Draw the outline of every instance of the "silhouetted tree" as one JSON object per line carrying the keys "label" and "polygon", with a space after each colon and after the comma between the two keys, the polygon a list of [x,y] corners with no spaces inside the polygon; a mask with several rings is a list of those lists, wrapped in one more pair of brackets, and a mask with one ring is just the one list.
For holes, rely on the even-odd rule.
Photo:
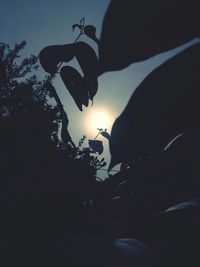
{"label": "silhouetted tree", "polygon": [[[1,167],[0,196],[7,199],[13,199],[17,204],[17,212],[19,216],[18,226],[20,227],[19,233],[24,232],[24,218],[25,210],[28,210],[31,218],[35,217],[38,224],[39,217],[44,224],[50,223],[53,231],[69,227],[68,229],[87,226],[83,219],[84,204],[95,197],[95,193],[97,180],[96,174],[97,170],[106,164],[104,159],[98,159],[98,155],[101,154],[95,147],[83,146],[86,137],[83,137],[77,147],[71,145],[69,136],[66,136],[67,130],[67,115],[61,108],[61,102],[57,95],[54,87],[50,83],[48,78],[42,81],[38,80],[35,74],[37,67],[37,58],[33,56],[24,59],[20,61],[20,54],[23,50],[25,46],[25,42],[18,44],[12,49],[6,44],[2,43],[0,47],[1,55],[1,61],[0,122],[1,127],[0,138],[0,145],[1,149],[0,154]],[[62,125],[61,136],[62,140],[59,139],[58,134],[59,124],[64,121]],[[53,96],[56,100],[54,105],[49,104],[48,99]],[[6,201],[4,208],[9,207]],[[27,225],[32,225],[31,219]],[[101,151],[103,147],[101,143]]]}
{"label": "silhouetted tree", "polygon": [[[4,163],[3,166],[4,174],[1,179],[7,184],[12,177],[19,186],[22,175],[28,184],[30,176],[33,175],[32,169],[35,169],[34,173],[41,171],[40,164],[41,158],[48,157],[49,150],[55,149],[58,145],[59,111],[56,106],[50,105],[47,100],[50,96],[49,92],[45,89],[46,84],[45,81],[39,81],[33,71],[37,69],[37,57],[31,56],[20,61],[20,54],[27,43],[22,42],[11,49],[8,44],[1,43],[0,48],[1,75],[0,79],[1,83],[0,96],[0,110],[1,136],[0,140],[1,144],[1,159]],[[9,177],[9,179],[4,179],[3,177]]]}

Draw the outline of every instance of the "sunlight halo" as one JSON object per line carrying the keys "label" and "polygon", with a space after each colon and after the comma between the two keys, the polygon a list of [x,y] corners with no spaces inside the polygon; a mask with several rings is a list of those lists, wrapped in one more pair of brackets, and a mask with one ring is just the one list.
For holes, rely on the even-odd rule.
{"label": "sunlight halo", "polygon": [[113,121],[114,123],[114,118],[113,114],[108,110],[103,108],[101,109],[93,109],[89,111],[86,117],[86,124],[88,132],[92,135],[96,135],[98,132],[98,128],[107,129],[108,132],[110,133],[112,127]]}

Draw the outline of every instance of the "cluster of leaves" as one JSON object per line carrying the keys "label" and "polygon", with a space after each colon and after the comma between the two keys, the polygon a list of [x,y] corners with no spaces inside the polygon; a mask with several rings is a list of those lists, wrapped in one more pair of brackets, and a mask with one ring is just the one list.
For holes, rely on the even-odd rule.
{"label": "cluster of leaves", "polygon": [[[0,182],[3,189],[9,187],[9,191],[25,191],[29,190],[55,192],[64,192],[64,196],[61,202],[56,201],[56,207],[60,206],[59,217],[67,206],[81,215],[85,207],[83,204],[92,200],[97,213],[98,206],[100,210],[105,208],[106,198],[109,202],[111,197],[116,195],[116,186],[109,182],[98,182],[97,171],[106,166],[105,159],[100,157],[103,151],[103,142],[96,138],[99,134],[109,140],[110,136],[106,129],[98,129],[98,133],[96,137],[92,140],[87,140],[86,135],[81,138],[77,147],[73,145],[69,141],[70,137],[66,135],[68,120],[66,113],[61,108],[62,104],[53,86],[47,80],[39,81],[34,73],[37,69],[37,57],[33,56],[20,60],[20,54],[26,43],[16,44],[12,50],[8,45],[0,43],[0,64],[1,68],[0,77],[0,122],[1,126],[0,139],[0,159],[2,166],[2,174]],[[88,204],[88,220],[85,220],[85,225],[90,225],[89,221],[95,225],[97,218],[92,215],[91,206]],[[53,107],[47,100],[53,96],[56,104]],[[76,219],[69,215],[65,222],[69,223],[69,216],[73,225]],[[62,121],[61,140],[59,139],[58,131]],[[83,219],[81,216],[81,224],[84,224]],[[79,218],[76,223],[80,226]]]}
{"label": "cluster of leaves", "polygon": [[0,157],[1,167],[0,190],[7,192],[25,192],[46,190],[47,191],[56,186],[55,181],[56,174],[60,175],[61,171],[59,169],[58,164],[54,162],[54,158],[59,142],[58,134],[60,118],[59,110],[54,106],[48,103],[49,93],[47,89],[46,80],[39,81],[35,73],[38,67],[37,62],[37,57],[33,56],[22,58],[21,56],[26,44],[24,41],[19,44],[15,44],[14,49],[5,43],[0,43],[0,125],[1,129],[0,136]]}
{"label": "cluster of leaves", "polygon": [[[20,61],[20,54],[26,45],[25,40],[19,44],[15,44],[15,48],[11,49],[10,46],[4,43],[0,43],[0,70],[1,68],[0,77],[0,118],[5,120],[14,116],[23,119],[21,118],[32,120],[32,124],[38,124],[38,129],[42,129],[42,131],[37,133],[43,133],[43,143],[46,140],[58,142],[57,134],[58,130],[59,115],[58,110],[47,102],[47,97],[49,97],[48,89],[46,91],[46,81],[39,81],[36,76],[35,73],[38,67],[37,62],[37,57],[33,55]],[[42,136],[42,135],[39,136],[39,140]]]}
{"label": "cluster of leaves", "polygon": [[103,151],[103,146],[102,141],[96,140],[88,140],[89,146],[85,147],[83,146],[85,141],[86,141],[86,137],[84,134],[83,137],[80,139],[78,147],[76,156],[77,158],[86,160],[95,172],[105,166],[106,166],[106,162],[105,162],[104,158],[100,159],[98,157]]}
{"label": "cluster of leaves", "polygon": [[[29,176],[38,176],[38,180],[42,181],[42,179],[51,181],[56,184],[56,176],[77,180],[73,177],[79,177],[76,186],[79,187],[80,179],[85,180],[90,179],[96,181],[96,171],[106,165],[104,158],[100,159],[98,157],[103,151],[103,146],[101,141],[95,140],[90,140],[89,145],[84,146],[86,135],[80,141],[77,148],[70,143],[66,143],[71,139],[66,135],[68,121],[66,113],[60,109],[61,103],[52,85],[48,82],[48,78],[41,81],[37,79],[35,72],[38,68],[37,61],[37,57],[33,56],[21,60],[21,53],[25,47],[26,43],[15,44],[13,49],[6,44],[0,43],[0,64],[1,68],[0,77],[0,120],[3,130],[0,135],[0,142],[5,144],[5,148],[1,153],[1,158],[6,166],[5,171],[7,179],[10,175],[6,170],[11,163],[9,156],[5,158],[5,154],[9,155],[14,152],[13,170],[18,169],[19,172],[13,171],[12,177],[15,179],[23,173],[28,182]],[[53,97],[56,101],[56,105],[52,106],[47,99]],[[61,137],[60,141],[58,132],[60,125],[64,121],[62,124]],[[43,166],[41,169],[41,162],[43,162]],[[10,136],[11,141],[6,137]],[[65,138],[68,141],[64,142]]]}
{"label": "cluster of leaves", "polygon": [[19,44],[15,44],[15,46],[12,50],[9,45],[4,43],[0,43],[0,58],[1,74],[0,78],[1,96],[3,96],[3,94],[8,88],[11,90],[15,87],[19,85],[20,78],[25,78],[27,83],[29,82],[33,84],[36,80],[36,76],[34,75],[30,75],[29,79],[27,79],[27,75],[38,68],[37,61],[37,57],[32,55],[28,58],[23,59],[20,63],[18,59],[20,58],[20,57],[19,53],[25,48],[26,42],[24,41]]}
{"label": "cluster of leaves", "polygon": [[[102,185],[97,176],[97,171],[106,165],[104,158],[99,158],[103,151],[103,145],[101,141],[94,139],[87,144],[86,135],[81,139],[77,147],[69,141],[70,137],[66,136],[68,120],[66,113],[60,108],[62,104],[56,93],[55,89],[49,82],[48,78],[44,80],[40,81],[35,74],[37,69],[37,58],[34,56],[21,60],[20,54],[25,46],[25,42],[18,44],[12,49],[7,45],[2,43],[0,45],[0,64],[1,68],[0,77],[0,124],[1,128],[0,137],[0,158],[1,166],[0,191],[9,192],[16,192],[21,197],[33,195],[40,198],[40,203],[35,210],[37,210],[37,214],[31,214],[35,218],[39,218],[45,209],[44,222],[49,215],[54,224],[51,229],[55,229],[61,228],[60,224],[63,223],[65,230],[67,224],[70,229],[78,227],[89,227],[95,219],[91,210],[91,206],[85,207],[84,203],[88,203],[101,195],[98,191]],[[20,234],[20,239],[24,232],[25,211],[23,211],[19,220]],[[48,100],[52,97],[55,99],[53,107]],[[59,137],[59,128],[62,122],[61,139]],[[53,199],[53,206],[52,204],[52,193],[57,196]],[[88,218],[82,214],[88,211]],[[31,221],[28,226],[34,228]],[[30,203],[28,210],[32,212]],[[53,210],[52,206],[57,207]],[[49,198],[45,198],[47,194]],[[68,212],[66,216],[66,209]]]}

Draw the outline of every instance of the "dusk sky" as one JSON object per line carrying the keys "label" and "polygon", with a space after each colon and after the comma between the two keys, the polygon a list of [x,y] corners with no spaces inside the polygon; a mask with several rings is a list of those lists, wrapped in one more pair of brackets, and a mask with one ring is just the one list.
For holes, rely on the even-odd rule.
{"label": "dusk sky", "polygon": [[[17,43],[26,40],[27,44],[25,54],[28,55],[33,54],[38,55],[41,49],[48,45],[73,43],[78,35],[78,29],[73,34],[71,25],[78,23],[81,18],[85,16],[85,25],[92,24],[97,28],[97,37],[100,36],[102,21],[110,0],[101,0],[97,1],[91,0],[60,0],[54,1],[48,0],[37,0],[33,1],[23,0],[12,1],[6,0],[1,0],[0,5],[0,28],[1,36],[0,41],[7,43],[12,47]],[[85,108],[83,112],[79,111],[72,98],[66,89],[59,75],[55,79],[54,84],[60,97],[69,118],[69,130],[76,144],[83,134],[87,135],[87,138],[94,138],[97,133],[96,129],[91,124],[91,112],[101,110],[108,114],[112,123],[115,118],[118,117],[126,105],[128,100],[137,86],[153,69],[185,47],[192,44],[191,43],[166,53],[161,54],[143,62],[133,64],[127,68],[121,71],[107,73],[98,78],[99,86],[98,92],[94,99],[94,103],[92,107]],[[103,138],[105,149],[104,156],[108,162],[110,161],[107,141]],[[97,51],[96,44],[92,42],[86,37],[81,37],[80,40],[88,42]],[[74,60],[67,65],[73,65],[78,69],[79,67],[76,61]],[[37,74],[41,76],[45,74],[40,68]],[[119,30],[119,39],[120,37],[120,28]]]}

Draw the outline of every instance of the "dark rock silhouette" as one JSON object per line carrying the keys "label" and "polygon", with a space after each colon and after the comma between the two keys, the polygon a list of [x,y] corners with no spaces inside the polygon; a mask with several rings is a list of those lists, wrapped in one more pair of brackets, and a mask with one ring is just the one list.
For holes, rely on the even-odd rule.
{"label": "dark rock silhouette", "polygon": [[152,2],[147,0],[137,1],[133,1],[129,0],[125,1],[119,0],[112,0],[105,16],[100,41],[99,57],[100,63],[100,71],[101,73],[112,70],[118,70],[123,68],[134,62],[146,59],[161,52],[163,52],[173,48],[198,36],[200,32],[200,18],[198,13],[199,7],[199,0],[157,1]]}
{"label": "dark rock silhouette", "polygon": [[200,79],[199,73],[200,51],[200,45],[197,44],[177,55],[152,72],[138,87],[134,93],[122,114],[118,117],[113,126],[111,134],[110,147],[112,158],[110,169],[114,165],[130,158],[141,158],[150,156],[160,151],[174,138],[180,134],[200,127],[199,118],[200,111],[199,100],[200,93],[199,89]]}

